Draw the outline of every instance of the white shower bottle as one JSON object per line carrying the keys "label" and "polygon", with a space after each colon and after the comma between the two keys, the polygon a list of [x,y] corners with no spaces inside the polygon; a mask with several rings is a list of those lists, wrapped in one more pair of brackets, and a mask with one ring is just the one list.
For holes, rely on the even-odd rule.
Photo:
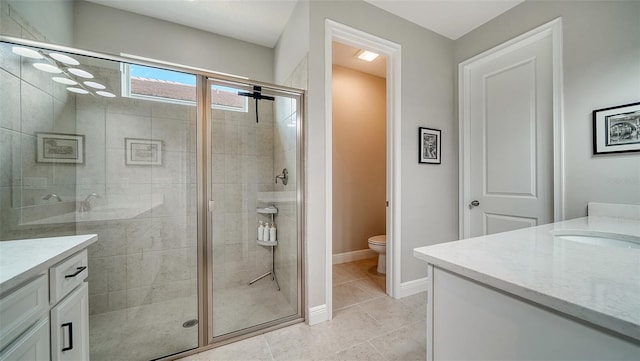
{"label": "white shower bottle", "polygon": [[264,227],[263,234],[263,241],[267,242],[270,241],[269,236],[269,224],[270,223],[266,222]]}
{"label": "white shower bottle", "polygon": [[274,242],[277,240],[276,237],[276,230],[275,223],[272,223],[270,228],[269,231],[269,240],[270,242]]}
{"label": "white shower bottle", "polygon": [[259,221],[259,226],[257,231],[258,241],[263,241],[264,239],[264,230],[265,228],[263,224],[263,221]]}

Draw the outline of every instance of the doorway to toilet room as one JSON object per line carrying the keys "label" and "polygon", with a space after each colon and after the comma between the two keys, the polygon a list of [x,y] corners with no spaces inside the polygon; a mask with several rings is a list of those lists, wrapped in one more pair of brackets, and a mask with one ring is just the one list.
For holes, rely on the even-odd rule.
{"label": "doorway to toilet room", "polygon": [[386,203],[387,173],[386,156],[387,152],[386,91],[386,57],[369,50],[356,47],[333,40],[332,46],[332,218],[333,306],[335,310],[386,294]]}

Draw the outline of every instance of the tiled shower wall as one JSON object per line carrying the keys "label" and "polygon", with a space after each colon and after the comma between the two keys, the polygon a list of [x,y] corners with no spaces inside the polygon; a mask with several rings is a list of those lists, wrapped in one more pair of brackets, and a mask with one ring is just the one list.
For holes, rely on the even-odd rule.
{"label": "tiled shower wall", "polygon": [[[276,203],[279,210],[278,221],[278,245],[276,253],[276,273],[279,278],[281,288],[290,305],[295,308],[299,292],[297,280],[298,256],[299,247],[297,231],[296,191],[297,181],[297,161],[296,157],[297,143],[297,129],[296,125],[297,109],[302,109],[298,103],[293,99],[278,97],[276,101],[275,108],[274,145],[274,169],[278,173],[285,167],[289,172],[289,182],[286,187],[280,183],[275,187],[275,192],[284,192],[287,201]],[[305,56],[285,82],[285,86],[302,89],[307,89],[307,57]]]}
{"label": "tiled shower wall", "polygon": [[[195,106],[179,105],[120,97],[120,72],[117,63],[106,63],[90,70],[100,79],[107,80],[107,86],[119,96],[108,100],[77,96],[77,132],[85,134],[87,145],[87,166],[77,170],[77,192],[81,199],[94,192],[101,198],[91,200],[95,212],[105,209],[115,214],[122,212],[116,219],[99,222],[84,222],[78,218],[77,233],[98,233],[98,243],[89,247],[89,289],[90,314],[97,314],[159,303],[173,299],[185,297],[183,307],[190,310],[194,319],[197,315],[196,283],[197,271],[195,145]],[[125,159],[125,138],[162,140],[163,165],[127,165]],[[138,214],[131,218],[125,214],[134,208]],[[164,308],[163,313],[172,312]]]}
{"label": "tiled shower wall", "polygon": [[271,264],[270,249],[256,244],[258,220],[270,221],[270,217],[256,213],[258,202],[258,192],[272,192],[274,188],[273,131],[273,102],[261,100],[258,106],[259,122],[255,120],[255,101],[249,100],[247,112],[212,110],[212,191],[215,204],[212,216],[214,305],[217,293],[236,286],[247,287],[250,280],[268,271]]}
{"label": "tiled shower wall", "polygon": [[[71,222],[65,224],[51,225],[40,224],[41,220],[62,213],[74,212],[76,204],[75,184],[76,164],[68,164],[36,163],[36,132],[75,133],[75,96],[67,92],[64,86],[52,81],[50,75],[35,69],[32,65],[36,60],[21,57],[11,52],[11,45],[5,43],[0,50],[0,240],[32,238],[46,236],[75,234],[75,225]],[[47,41],[44,36],[20,17],[6,2],[0,2],[0,34],[42,41]],[[55,198],[43,200],[44,195],[53,194],[59,195],[64,202],[58,202]]]}

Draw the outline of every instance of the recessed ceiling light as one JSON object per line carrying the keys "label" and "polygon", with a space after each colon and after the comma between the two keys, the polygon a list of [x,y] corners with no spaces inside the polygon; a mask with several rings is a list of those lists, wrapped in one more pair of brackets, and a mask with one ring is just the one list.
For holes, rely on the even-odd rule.
{"label": "recessed ceiling light", "polygon": [[75,68],[69,68],[68,71],[73,74],[80,77],[90,79],[95,77],[90,73],[81,69]]}
{"label": "recessed ceiling light", "polygon": [[57,53],[50,53],[49,56],[54,59],[63,63],[70,65],[78,65],[81,63],[75,59],[63,54]]}
{"label": "recessed ceiling light", "polygon": [[61,84],[70,85],[75,85],[78,83],[75,81],[67,78],[61,77],[53,77],[52,80]]}
{"label": "recessed ceiling light", "polygon": [[38,51],[31,49],[23,47],[12,47],[12,52],[18,55],[29,58],[36,59],[42,59],[44,58]]}
{"label": "recessed ceiling light", "polygon": [[72,87],[68,87],[67,90],[74,93],[82,94],[86,94],[90,93],[88,91],[81,88]]}
{"label": "recessed ceiling light", "polygon": [[99,83],[90,81],[85,81],[84,84],[92,88],[99,89],[105,89],[107,88],[103,85]]}
{"label": "recessed ceiling light", "polygon": [[365,50],[361,50],[356,53],[357,58],[370,62],[376,59],[379,55],[379,54],[369,51]]}
{"label": "recessed ceiling light", "polygon": [[112,98],[117,96],[116,95],[112,93],[105,91],[96,91],[96,94],[106,97]]}
{"label": "recessed ceiling light", "polygon": [[52,65],[44,63],[34,63],[33,66],[37,69],[45,72],[57,74],[62,72],[62,70]]}

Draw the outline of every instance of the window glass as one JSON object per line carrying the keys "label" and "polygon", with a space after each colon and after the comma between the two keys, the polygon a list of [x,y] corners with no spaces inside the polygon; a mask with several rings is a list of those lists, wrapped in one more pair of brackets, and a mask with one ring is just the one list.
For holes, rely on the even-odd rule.
{"label": "window glass", "polygon": [[[196,75],[134,64],[123,64],[123,75],[122,94],[127,97],[157,101],[196,105]],[[212,84],[211,100],[212,108],[244,112],[248,111],[248,98],[237,95],[240,90]]]}

